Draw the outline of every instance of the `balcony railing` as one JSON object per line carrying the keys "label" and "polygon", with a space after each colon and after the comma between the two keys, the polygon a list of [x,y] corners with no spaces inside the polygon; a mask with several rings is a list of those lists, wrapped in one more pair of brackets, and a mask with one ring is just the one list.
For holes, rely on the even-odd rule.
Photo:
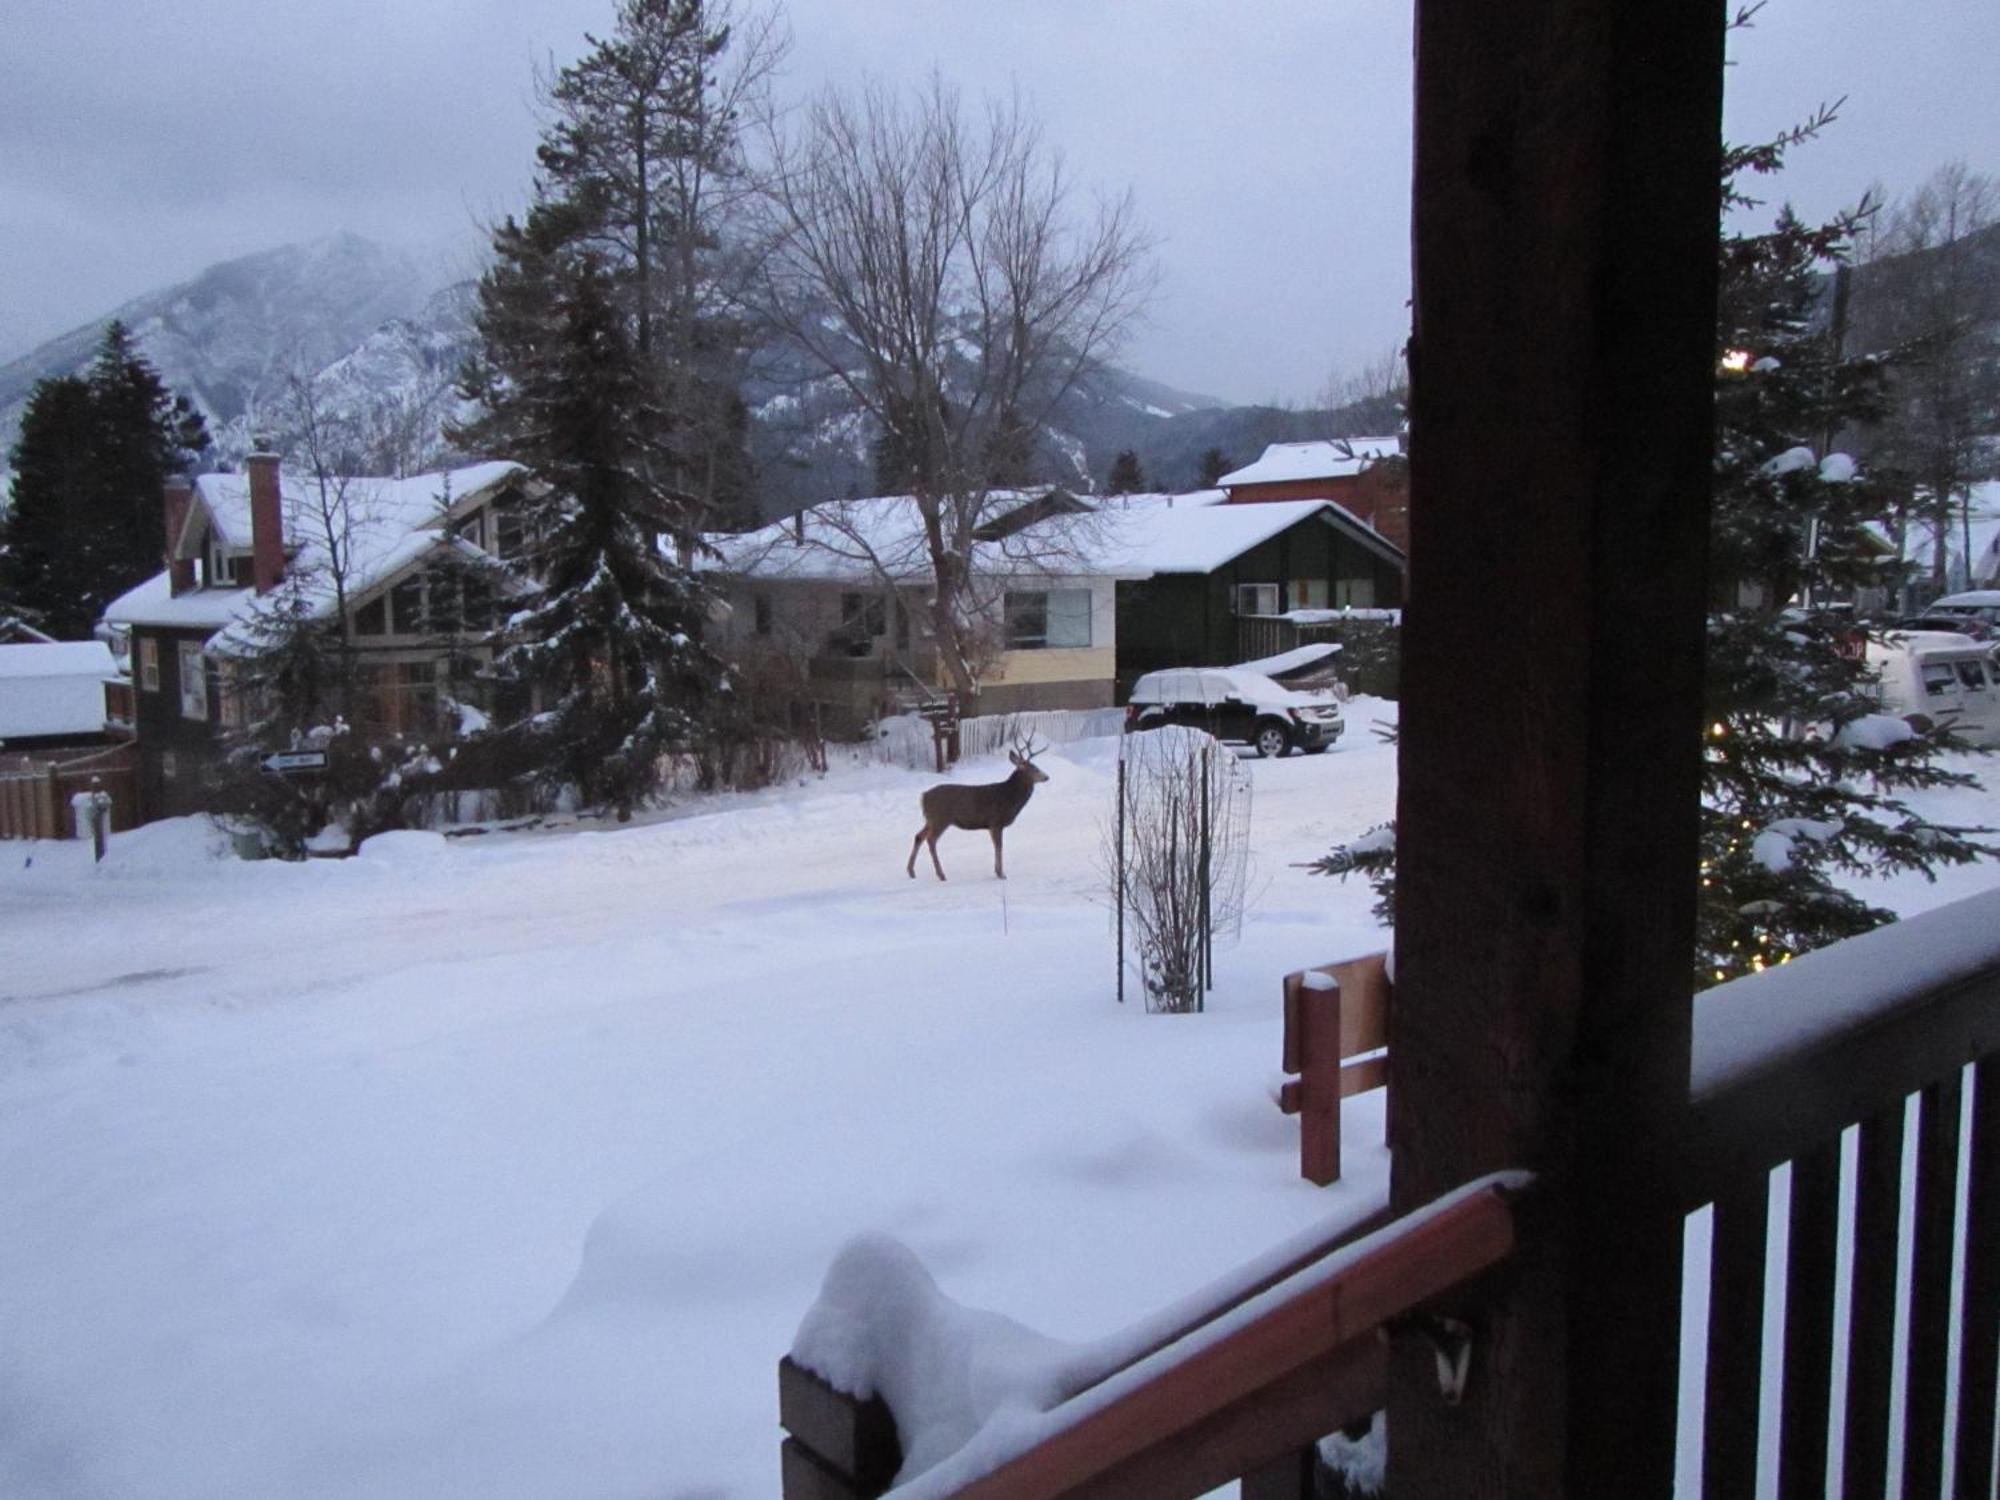
{"label": "balcony railing", "polygon": [[[1848,1495],[1882,1495],[1895,1468],[1903,1496],[1992,1496],[2000,1352],[2000,891],[1993,891],[1838,945],[1697,997],[1691,1096],[1662,1187],[1689,1213],[1714,1205],[1700,1454],[1701,1494],[1754,1494],[1759,1483],[1759,1424],[1776,1431],[1779,1494],[1822,1496],[1837,1463]],[[1197,1497],[1235,1477],[1255,1500],[1310,1495],[1312,1441],[1381,1409],[1385,1395],[1383,1331],[1501,1259],[1514,1247],[1517,1180],[1476,1184],[1395,1222],[1355,1226],[1279,1266],[1251,1266],[1215,1289],[1188,1323],[1074,1389],[1036,1419],[890,1487],[901,1461],[892,1411],[842,1394],[788,1359],[780,1369],[787,1500],[881,1495],[1029,1500],[1066,1496]],[[1780,1380],[1765,1379],[1766,1284],[1781,1286]],[[1772,1173],[1788,1168],[1782,1265],[1773,1258]],[[1905,1172],[1906,1118],[1916,1113],[1913,1167]],[[1454,1352],[1440,1335],[1441,1369]]]}

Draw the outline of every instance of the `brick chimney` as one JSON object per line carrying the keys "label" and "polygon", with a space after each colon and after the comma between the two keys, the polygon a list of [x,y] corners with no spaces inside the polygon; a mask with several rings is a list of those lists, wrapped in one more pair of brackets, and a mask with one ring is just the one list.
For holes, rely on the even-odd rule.
{"label": "brick chimney", "polygon": [[260,595],[269,593],[283,577],[284,557],[279,456],[261,448],[245,457],[249,486],[252,539],[252,572],[255,591]]}
{"label": "brick chimney", "polygon": [[195,584],[195,567],[192,559],[179,559],[174,555],[193,497],[192,484],[186,476],[170,476],[163,483],[163,520],[165,536],[165,559],[171,595],[177,596],[192,590]]}

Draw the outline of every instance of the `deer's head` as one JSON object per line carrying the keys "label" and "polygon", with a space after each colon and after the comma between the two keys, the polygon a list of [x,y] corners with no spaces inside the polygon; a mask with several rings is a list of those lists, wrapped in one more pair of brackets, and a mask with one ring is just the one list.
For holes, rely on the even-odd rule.
{"label": "deer's head", "polygon": [[1025,743],[1017,742],[1016,748],[1009,751],[1009,760],[1031,785],[1049,781],[1048,774],[1032,763],[1035,756],[1042,752],[1033,747],[1030,741]]}

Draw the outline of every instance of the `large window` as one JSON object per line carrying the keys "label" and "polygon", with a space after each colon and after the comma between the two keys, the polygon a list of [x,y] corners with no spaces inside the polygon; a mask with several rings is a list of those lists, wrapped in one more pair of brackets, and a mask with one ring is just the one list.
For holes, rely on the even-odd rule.
{"label": "large window", "polygon": [[1059,589],[1043,591],[1009,591],[1003,596],[1008,649],[1017,650],[1089,647],[1091,643],[1091,595],[1089,589]]}
{"label": "large window", "polygon": [[179,643],[178,655],[179,675],[179,694],[182,715],[187,718],[204,721],[208,719],[208,697],[205,660],[200,643],[188,641]]}
{"label": "large window", "polygon": [[886,600],[880,593],[842,593],[841,598],[841,626],[835,637],[836,644],[854,657],[864,657],[872,654],[876,640],[887,634],[888,617]]}

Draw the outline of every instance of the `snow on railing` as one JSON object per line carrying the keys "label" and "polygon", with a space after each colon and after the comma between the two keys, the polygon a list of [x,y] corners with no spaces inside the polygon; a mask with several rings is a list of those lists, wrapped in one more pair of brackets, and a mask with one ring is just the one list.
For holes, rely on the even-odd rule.
{"label": "snow on railing", "polygon": [[[781,1379],[788,1443],[788,1493],[805,1493],[821,1477],[851,1484],[854,1471],[828,1465],[810,1435],[841,1427],[827,1412],[881,1397],[895,1414],[892,1435],[900,1435],[898,1500],[960,1495],[991,1500],[1062,1493],[1114,1475],[1141,1494],[1144,1475],[1163,1465],[1184,1485],[1199,1468],[1207,1487],[1241,1475],[1379,1407],[1383,1349],[1375,1330],[1505,1257],[1514,1242],[1511,1200],[1530,1185],[1527,1174],[1507,1173],[1479,1180],[1402,1219],[1355,1238],[1355,1227],[1282,1248],[1116,1336],[1090,1344],[1061,1344],[994,1313],[962,1307],[943,1295],[906,1247],[875,1235],[849,1244],[830,1271],[821,1297],[804,1319]],[[1299,1385],[1313,1392],[1293,1431],[1231,1417],[1257,1397]],[[886,1481],[881,1456],[855,1456],[850,1430],[817,1440],[847,1453],[842,1461]]]}

